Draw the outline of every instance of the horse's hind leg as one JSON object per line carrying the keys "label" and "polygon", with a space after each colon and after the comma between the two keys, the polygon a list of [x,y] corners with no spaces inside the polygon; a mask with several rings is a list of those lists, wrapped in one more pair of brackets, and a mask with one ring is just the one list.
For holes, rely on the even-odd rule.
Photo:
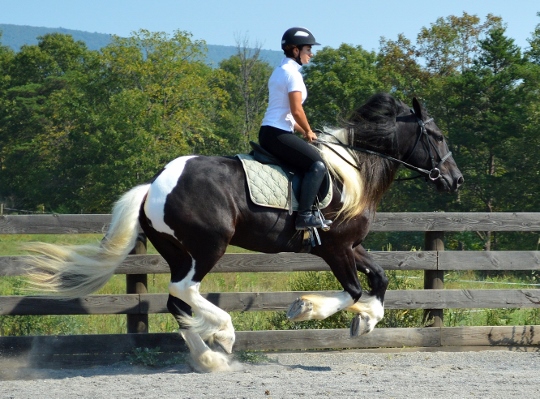
{"label": "horse's hind leg", "polygon": [[[225,312],[209,302],[199,294],[199,286],[202,279],[221,256],[222,252],[216,251],[213,257],[206,257],[203,261],[197,262],[178,240],[169,234],[157,232],[143,219],[141,225],[150,240],[169,265],[171,272],[171,280],[169,284],[169,298],[167,304],[168,309],[176,319],[180,327],[181,333],[189,347],[196,368],[200,371],[216,371],[224,369],[224,362],[228,358],[222,353],[212,351],[202,340],[214,341],[223,347],[226,352],[231,353],[235,338],[234,330],[230,316]],[[195,317],[191,317],[192,311],[195,313]]]}
{"label": "horse's hind leg", "polygon": [[[196,269],[205,270],[202,262],[197,262],[186,250],[177,252],[176,261],[171,270],[171,281],[169,285],[169,293],[168,308],[178,321],[181,334],[189,348],[193,367],[198,371],[210,372],[230,370],[230,363],[227,355],[212,350],[204,341],[215,342],[221,346],[227,353],[231,353],[236,338],[230,315],[201,296],[199,290],[201,277],[197,277]],[[187,310],[192,310],[195,316],[191,317]]]}
{"label": "horse's hind leg", "polygon": [[190,351],[191,358],[193,359],[192,365],[197,371],[202,372],[231,371],[231,369],[229,360],[227,356],[221,353],[211,350],[202,339],[200,335],[191,330],[185,329],[181,329],[180,332]]}
{"label": "horse's hind leg", "polygon": [[[156,247],[170,266],[171,272],[171,280],[168,287],[170,296],[167,304],[168,308],[177,320],[181,328],[188,328],[200,334],[203,340],[218,343],[227,352],[231,354],[235,339],[234,330],[230,315],[204,298],[200,293],[200,283],[204,277],[222,255],[221,253],[212,255],[202,256],[197,260],[180,244],[175,245],[171,243],[167,251],[163,251],[164,242],[159,242]],[[196,316],[191,317],[191,310]]]}
{"label": "horse's hind leg", "polygon": [[202,264],[191,257],[191,266],[190,271],[186,274],[175,272],[171,273],[171,281],[169,284],[169,294],[174,297],[189,305],[195,314],[194,317],[185,316],[181,315],[177,317],[182,327],[188,327],[193,331],[201,335],[202,339],[206,341],[218,343],[227,353],[232,353],[232,349],[235,339],[234,329],[230,315],[204,298],[200,293],[200,281],[196,276],[196,270]]}

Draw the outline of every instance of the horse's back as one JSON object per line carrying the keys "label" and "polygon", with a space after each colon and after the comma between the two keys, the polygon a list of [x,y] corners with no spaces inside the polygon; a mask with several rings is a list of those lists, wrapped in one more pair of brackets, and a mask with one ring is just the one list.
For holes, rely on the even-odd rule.
{"label": "horse's back", "polygon": [[180,225],[201,228],[205,226],[215,226],[218,218],[228,224],[236,211],[236,204],[246,194],[240,194],[243,190],[242,170],[237,159],[225,157],[191,156],[182,156],[171,161],[152,181],[144,206],[144,213],[154,229],[177,237],[180,230]]}

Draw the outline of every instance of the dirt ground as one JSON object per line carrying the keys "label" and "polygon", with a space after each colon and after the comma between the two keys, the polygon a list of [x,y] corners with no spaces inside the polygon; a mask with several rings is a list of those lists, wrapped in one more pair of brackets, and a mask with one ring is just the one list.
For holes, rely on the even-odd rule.
{"label": "dirt ground", "polygon": [[197,374],[186,364],[153,368],[120,363],[114,365],[72,369],[25,368],[23,364],[3,365],[0,371],[0,399],[53,398],[61,399],[144,398],[276,398],[447,398],[538,398],[540,390],[540,348],[534,352],[494,351],[464,352],[405,352],[371,353],[351,351],[341,352],[270,353],[248,362],[238,363],[235,372],[208,374]]}

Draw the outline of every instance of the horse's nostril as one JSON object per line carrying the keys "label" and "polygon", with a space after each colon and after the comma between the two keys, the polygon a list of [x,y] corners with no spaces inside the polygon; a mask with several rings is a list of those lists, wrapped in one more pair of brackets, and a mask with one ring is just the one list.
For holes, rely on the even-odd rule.
{"label": "horse's nostril", "polygon": [[460,187],[464,182],[464,180],[463,176],[460,176],[457,180],[456,185],[456,189]]}

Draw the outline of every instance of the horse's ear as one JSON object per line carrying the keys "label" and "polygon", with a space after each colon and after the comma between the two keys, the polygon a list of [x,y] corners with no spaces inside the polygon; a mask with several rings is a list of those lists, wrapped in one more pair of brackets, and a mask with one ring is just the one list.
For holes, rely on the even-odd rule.
{"label": "horse's ear", "polygon": [[423,118],[422,113],[422,108],[419,102],[415,96],[413,99],[413,108],[416,116],[421,119]]}

